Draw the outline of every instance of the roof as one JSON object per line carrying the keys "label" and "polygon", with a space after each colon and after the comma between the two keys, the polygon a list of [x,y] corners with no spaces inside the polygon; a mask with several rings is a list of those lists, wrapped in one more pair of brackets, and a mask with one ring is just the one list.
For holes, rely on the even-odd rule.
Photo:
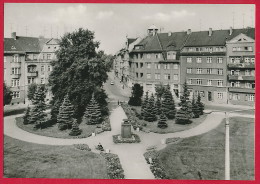
{"label": "roof", "polygon": [[230,30],[213,30],[211,36],[207,35],[209,34],[208,31],[192,32],[187,40],[187,41],[185,44],[185,46],[192,46],[190,47],[197,46],[224,46],[226,43],[226,41],[230,40],[242,33],[252,38],[253,39],[255,39],[255,28],[247,28],[245,29],[234,29],[233,28],[231,36],[230,34],[229,36]]}
{"label": "roof", "polygon": [[150,30],[157,29],[158,31],[158,28],[154,25],[151,26],[147,29]]}
{"label": "roof", "polygon": [[45,44],[52,39],[46,38],[26,37],[25,37],[17,36],[15,41],[13,38],[4,38],[4,51],[7,52],[15,52],[19,51],[24,52],[41,52]]}
{"label": "roof", "polygon": [[132,43],[138,39],[136,38],[127,38],[128,47],[131,43]]}

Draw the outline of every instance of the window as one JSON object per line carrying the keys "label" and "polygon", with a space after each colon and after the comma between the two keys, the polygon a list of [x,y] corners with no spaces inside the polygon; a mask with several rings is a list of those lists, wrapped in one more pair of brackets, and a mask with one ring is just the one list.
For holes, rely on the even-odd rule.
{"label": "window", "polygon": [[239,64],[240,62],[240,57],[236,57],[234,61],[235,64]]}
{"label": "window", "polygon": [[187,68],[187,73],[192,73],[192,68]]}
{"label": "window", "polygon": [[13,68],[12,69],[12,74],[21,74],[20,69],[21,68],[15,67]]}
{"label": "window", "polygon": [[197,68],[197,74],[202,74],[202,68]]}
{"label": "window", "polygon": [[223,58],[222,57],[218,57],[217,59],[217,63],[221,64],[222,62],[223,64]]}
{"label": "window", "polygon": [[248,98],[249,101],[254,101],[255,99],[254,98],[254,94],[250,94]]}
{"label": "window", "polygon": [[207,63],[212,63],[212,57],[207,57],[206,60]]}
{"label": "window", "polygon": [[237,51],[237,47],[233,47],[232,50],[233,51]]}
{"label": "window", "polygon": [[223,86],[223,80],[217,80],[217,86]]}
{"label": "window", "polygon": [[138,78],[138,73],[136,73],[136,78]]}
{"label": "window", "polygon": [[51,58],[51,54],[47,54],[47,60],[50,60]]}
{"label": "window", "polygon": [[187,82],[187,84],[192,84],[192,79],[188,79]]}
{"label": "window", "polygon": [[241,47],[237,47],[237,51],[241,51]]}
{"label": "window", "polygon": [[165,74],[164,76],[165,80],[170,80],[170,74]]}
{"label": "window", "polygon": [[178,69],[179,67],[179,65],[177,64],[173,64],[173,69]]}
{"label": "window", "polygon": [[15,91],[13,92],[12,93],[12,98],[15,99],[20,98],[20,92],[19,91]]}
{"label": "window", "polygon": [[14,55],[13,58],[13,62],[19,62],[19,55]]}
{"label": "window", "polygon": [[230,84],[231,87],[234,87],[235,85],[234,81],[233,83],[232,81]]}
{"label": "window", "polygon": [[193,51],[193,48],[188,48],[188,51],[191,52]]}
{"label": "window", "polygon": [[212,84],[212,80],[210,78],[207,82],[207,85],[211,86]]}
{"label": "window", "polygon": [[222,92],[218,92],[217,95],[218,100],[219,99],[223,99],[223,93]]}
{"label": "window", "polygon": [[49,64],[48,66],[48,70],[50,73],[51,69],[51,66]]}
{"label": "window", "polygon": [[233,100],[240,100],[240,96],[238,94],[234,94],[233,96]]}
{"label": "window", "polygon": [[41,84],[44,84],[45,82],[44,78],[41,78]]}
{"label": "window", "polygon": [[150,59],[151,57],[151,55],[149,54],[147,54],[147,58]]}
{"label": "window", "polygon": [[245,84],[245,88],[252,88],[252,87],[251,83],[247,82]]}
{"label": "window", "polygon": [[155,78],[156,80],[160,80],[160,74],[155,74]]}
{"label": "window", "polygon": [[207,68],[207,74],[212,74],[212,68]]}
{"label": "window", "polygon": [[151,79],[151,74],[149,73],[147,73],[147,79]]}
{"label": "window", "polygon": [[151,67],[151,63],[147,63],[147,69],[150,69]]}
{"label": "window", "polygon": [[196,59],[197,63],[201,63],[202,62],[201,57],[197,57]]}
{"label": "window", "polygon": [[140,77],[142,78],[143,77],[143,73],[140,73]]}
{"label": "window", "polygon": [[250,62],[250,58],[249,57],[245,57],[244,61],[245,59],[245,63],[249,63]]}
{"label": "window", "polygon": [[202,83],[202,79],[197,79],[196,82],[196,84],[201,85]]}
{"label": "window", "polygon": [[235,73],[235,75],[239,75],[240,74],[240,70],[236,70]]}
{"label": "window", "polygon": [[34,83],[34,78],[32,77],[28,77],[28,84],[30,84]]}
{"label": "window", "polygon": [[187,58],[187,63],[192,63],[192,58],[190,57]]}
{"label": "window", "polygon": [[155,64],[155,69],[160,69],[160,64]]}
{"label": "window", "polygon": [[255,58],[251,58],[251,63],[255,64],[253,63],[255,63]]}
{"label": "window", "polygon": [[247,47],[248,46],[244,47],[244,50],[247,51],[252,51],[252,47],[251,46]]}
{"label": "window", "polygon": [[252,76],[255,76],[255,70],[252,70],[251,73]]}
{"label": "window", "polygon": [[143,68],[143,63],[140,63],[140,68]]}
{"label": "window", "polygon": [[4,62],[8,61],[7,60],[7,57],[5,55],[4,57]]}
{"label": "window", "polygon": [[245,75],[248,76],[250,75],[250,70],[245,70]]}
{"label": "window", "polygon": [[179,78],[178,74],[174,74],[174,78],[173,76],[174,80],[179,80]]}
{"label": "window", "polygon": [[230,58],[230,63],[234,63],[235,59],[236,58]]}
{"label": "window", "polygon": [[136,63],[136,68],[138,68],[138,63]]}
{"label": "window", "polygon": [[238,81],[236,82],[235,83],[235,87],[240,87],[240,82]]}
{"label": "window", "polygon": [[233,70],[231,70],[230,73],[231,75],[235,75],[235,71]]}
{"label": "window", "polygon": [[12,80],[11,81],[12,87],[15,87],[20,86],[20,80],[18,79],[14,79]]}
{"label": "window", "polygon": [[160,54],[155,54],[155,58],[158,59],[160,58]]}
{"label": "window", "polygon": [[170,69],[170,64],[164,64],[164,69]]}
{"label": "window", "polygon": [[45,66],[43,65],[41,65],[41,72],[44,72],[45,70]]}
{"label": "window", "polygon": [[223,69],[217,69],[217,74],[219,75],[223,75]]}

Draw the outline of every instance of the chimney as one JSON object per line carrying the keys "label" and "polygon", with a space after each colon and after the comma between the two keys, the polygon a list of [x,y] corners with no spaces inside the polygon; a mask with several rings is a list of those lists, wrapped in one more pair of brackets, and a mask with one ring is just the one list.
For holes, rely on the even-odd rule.
{"label": "chimney", "polygon": [[209,36],[212,36],[212,28],[209,28]]}
{"label": "chimney", "polygon": [[188,29],[187,32],[188,35],[191,34],[191,29]]}
{"label": "chimney", "polygon": [[12,32],[11,35],[11,39],[12,37],[15,41],[17,37],[16,36],[16,32]]}
{"label": "chimney", "polygon": [[171,36],[171,32],[168,32],[168,36]]}
{"label": "chimney", "polygon": [[232,35],[233,31],[232,27],[230,27],[229,34],[230,35]]}

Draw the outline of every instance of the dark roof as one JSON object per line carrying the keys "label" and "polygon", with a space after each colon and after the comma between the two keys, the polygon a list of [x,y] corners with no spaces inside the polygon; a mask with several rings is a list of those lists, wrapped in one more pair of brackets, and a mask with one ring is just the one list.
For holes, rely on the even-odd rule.
{"label": "dark roof", "polygon": [[127,38],[128,46],[132,43],[138,39],[136,38]]}
{"label": "dark roof", "polygon": [[23,37],[17,36],[15,41],[13,38],[4,38],[4,51],[9,52],[15,52],[19,51],[26,52],[41,52],[45,43],[49,41],[51,39],[45,38],[27,37]]}
{"label": "dark roof", "polygon": [[226,41],[230,40],[242,33],[254,39],[255,39],[255,29],[253,28],[248,28],[244,29],[233,29],[232,33],[230,36],[229,33],[231,31],[227,30],[213,30],[211,36],[209,36],[209,31],[192,32],[187,40],[187,41],[185,44],[185,46],[192,46],[190,47],[197,46],[224,46],[226,43]]}

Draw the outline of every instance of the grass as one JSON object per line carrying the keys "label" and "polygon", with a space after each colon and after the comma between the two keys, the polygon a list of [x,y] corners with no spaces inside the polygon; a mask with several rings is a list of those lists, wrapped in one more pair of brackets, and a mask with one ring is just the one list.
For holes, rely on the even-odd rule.
{"label": "grass", "polygon": [[88,125],[82,121],[79,126],[79,127],[82,131],[82,133],[78,136],[69,136],[70,130],[64,130],[62,131],[58,129],[58,124],[51,125],[45,128],[41,129],[34,129],[34,124],[31,124],[25,125],[24,126],[22,117],[17,117],[16,119],[16,123],[18,127],[24,130],[34,134],[46,136],[50,137],[63,138],[83,138],[91,136],[92,133],[94,132],[98,133],[103,130],[100,129],[102,128],[97,128],[97,126],[102,126],[100,125]]}
{"label": "grass", "polygon": [[[169,145],[164,149],[158,152],[159,163],[165,170],[167,175],[172,179],[197,179],[220,180],[224,180],[224,158],[225,136],[224,120],[219,127],[205,134],[184,139],[174,144]],[[231,164],[231,180],[254,180],[254,119],[238,117],[230,118],[230,144],[231,148],[230,152]]]}
{"label": "grass", "polygon": [[82,151],[77,149],[72,146],[56,146],[42,145],[30,143],[25,142],[18,140],[5,136],[4,139],[4,177],[9,178],[69,178],[108,179],[106,167],[106,161],[101,155],[97,154],[87,151]]}
{"label": "grass", "polygon": [[[172,133],[186,130],[195,127],[201,123],[206,119],[207,115],[203,114],[205,115],[201,115],[199,118],[191,119],[192,121],[192,123],[183,125],[179,124],[176,124],[174,118],[173,120],[169,120],[168,118],[167,123],[168,127],[164,129],[156,127],[159,120],[159,116],[158,115],[158,120],[154,122],[149,122],[142,120],[138,120],[142,122],[141,124],[145,123],[146,125],[147,126],[143,127],[143,130],[148,130],[151,132],[163,134],[166,133]],[[141,111],[141,107],[136,107],[132,106],[130,107],[136,109],[136,110],[140,115]]]}

